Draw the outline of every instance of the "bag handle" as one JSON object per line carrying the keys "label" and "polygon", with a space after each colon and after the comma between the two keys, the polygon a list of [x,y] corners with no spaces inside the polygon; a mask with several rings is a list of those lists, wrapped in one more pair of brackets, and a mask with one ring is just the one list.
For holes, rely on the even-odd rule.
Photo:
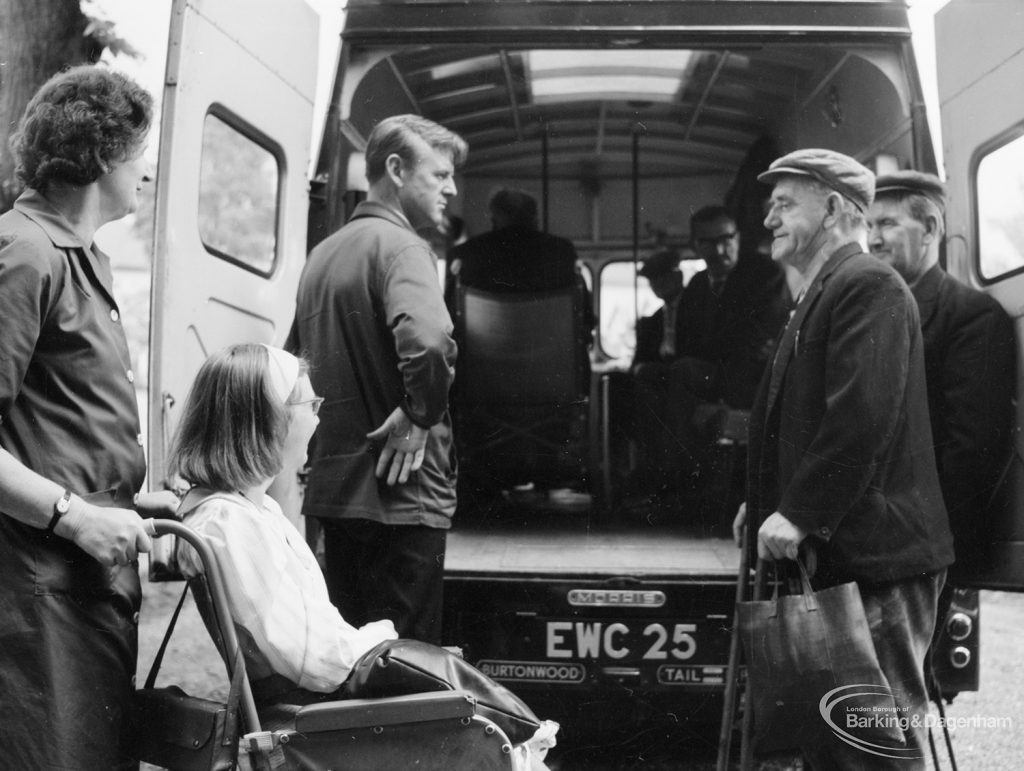
{"label": "bag handle", "polygon": [[[245,672],[243,654],[241,647],[236,648],[235,659],[226,702],[226,712],[222,746],[228,746],[238,741],[239,706],[242,690],[242,682]],[[191,578],[186,583],[171,618],[144,685],[145,690],[153,688],[165,654],[168,643],[175,627],[191,584]]]}
{"label": "bag handle", "polygon": [[805,602],[805,606],[808,611],[816,611],[818,607],[816,596],[811,585],[808,571],[803,558],[797,557],[796,562],[799,568],[800,574],[802,592]]}
{"label": "bag handle", "polygon": [[162,663],[163,658],[170,638],[179,616],[189,589],[190,581],[186,581],[184,589],[170,620],[162,641],[154,660],[144,685],[146,689],[154,687],[157,675]]}
{"label": "bag handle", "polygon": [[[795,562],[799,569],[800,577],[801,595],[804,600],[805,607],[808,612],[815,612],[818,608],[817,598],[811,585],[809,573],[803,558],[799,557],[795,560],[785,562]],[[769,617],[774,618],[778,616],[779,586],[781,582],[781,575],[782,569],[778,561],[771,563],[775,572],[775,578],[771,600],[773,607]],[[759,571],[763,563],[759,559]]]}

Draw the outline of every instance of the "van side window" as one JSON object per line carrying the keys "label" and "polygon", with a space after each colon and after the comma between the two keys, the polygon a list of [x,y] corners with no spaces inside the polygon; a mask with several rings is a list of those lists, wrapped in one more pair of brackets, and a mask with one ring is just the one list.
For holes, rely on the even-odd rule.
{"label": "van side window", "polygon": [[[653,314],[662,304],[652,291],[646,279],[637,277],[633,261],[614,261],[604,265],[600,272],[600,350],[610,359],[615,360],[628,367],[632,361],[636,344],[636,319]],[[687,284],[694,274],[706,267],[703,260],[685,259],[680,265],[683,275],[683,284]],[[636,303],[634,308],[634,284],[636,288]]]}
{"label": "van side window", "polygon": [[[635,349],[637,316],[642,317],[654,312],[660,303],[644,279],[635,279],[635,267],[633,262],[618,261],[606,264],[600,271],[600,346],[604,354],[612,360],[621,360],[627,367],[630,363]],[[634,281],[636,281],[636,309],[634,309]]]}
{"label": "van side window", "polygon": [[282,174],[275,154],[248,135],[217,115],[208,112],[204,122],[200,176],[198,221],[202,242],[209,252],[258,274],[270,276],[275,264],[279,191]]}
{"label": "van side window", "polygon": [[990,281],[1024,268],[1024,219],[1021,215],[1024,210],[1024,136],[1018,126],[1013,133],[1013,138],[988,151],[977,163],[975,181],[978,230],[979,269],[981,277]]}

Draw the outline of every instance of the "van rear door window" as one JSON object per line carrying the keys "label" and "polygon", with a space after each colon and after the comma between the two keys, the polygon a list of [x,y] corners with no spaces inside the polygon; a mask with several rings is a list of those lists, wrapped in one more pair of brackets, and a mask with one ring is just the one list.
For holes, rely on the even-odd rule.
{"label": "van rear door window", "polygon": [[282,174],[275,154],[248,135],[215,114],[207,113],[204,123],[200,178],[198,223],[202,241],[208,252],[262,275],[271,275],[275,263],[279,190]]}
{"label": "van rear door window", "polygon": [[981,157],[976,166],[975,186],[978,223],[978,256],[979,272],[983,279],[990,281],[1024,269],[1024,219],[1020,216],[1024,208],[1024,128],[1017,126],[1010,141],[1004,142]]}

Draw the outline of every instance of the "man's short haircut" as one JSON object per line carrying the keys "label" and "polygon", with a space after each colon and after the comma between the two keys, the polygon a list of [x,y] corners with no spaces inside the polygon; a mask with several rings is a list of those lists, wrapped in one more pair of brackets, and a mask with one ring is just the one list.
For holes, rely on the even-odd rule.
{"label": "man's short haircut", "polygon": [[367,181],[372,184],[383,178],[386,171],[386,159],[393,154],[398,154],[406,164],[413,164],[417,160],[412,138],[416,136],[436,151],[449,153],[456,169],[464,163],[468,154],[468,145],[460,136],[437,123],[417,115],[405,114],[386,118],[376,125],[370,135],[365,152]]}
{"label": "man's short haircut", "polygon": [[538,208],[536,199],[526,191],[509,188],[501,188],[492,195],[489,202],[489,211],[493,220],[502,227],[516,227],[530,229],[536,229],[538,221]]}
{"label": "man's short haircut", "polygon": [[[213,354],[204,362],[190,390],[168,459],[169,472],[173,475],[179,475],[191,484],[217,491],[242,490],[278,474],[282,467],[282,454],[291,412],[275,393],[268,371],[270,360],[267,349],[263,345],[250,343],[234,345]],[[309,366],[300,358],[299,375],[306,374]]]}
{"label": "man's short haircut", "polygon": [[692,238],[696,228],[699,225],[706,225],[723,218],[728,219],[735,227],[736,223],[735,217],[725,206],[715,205],[708,205],[698,210],[691,215],[690,220],[690,233]]}
{"label": "man's short haircut", "polygon": [[43,84],[28,103],[17,132],[9,141],[16,160],[15,176],[26,186],[44,192],[53,183],[81,186],[90,184],[109,171],[112,164],[126,160],[141,148],[152,122],[152,97],[146,90],[124,75],[97,65],[81,65],[58,73]]}

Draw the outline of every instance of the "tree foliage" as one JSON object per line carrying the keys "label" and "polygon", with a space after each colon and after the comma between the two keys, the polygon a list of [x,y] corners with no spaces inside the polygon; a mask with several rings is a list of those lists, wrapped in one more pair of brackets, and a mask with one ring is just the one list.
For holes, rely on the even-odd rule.
{"label": "tree foliage", "polygon": [[104,16],[101,8],[91,0],[0,0],[0,212],[8,210],[21,190],[14,174],[14,161],[9,148],[10,137],[16,130],[29,99],[48,78],[65,67],[98,61],[104,50],[109,48],[113,53],[135,56],[138,52],[117,35],[114,22]]}

